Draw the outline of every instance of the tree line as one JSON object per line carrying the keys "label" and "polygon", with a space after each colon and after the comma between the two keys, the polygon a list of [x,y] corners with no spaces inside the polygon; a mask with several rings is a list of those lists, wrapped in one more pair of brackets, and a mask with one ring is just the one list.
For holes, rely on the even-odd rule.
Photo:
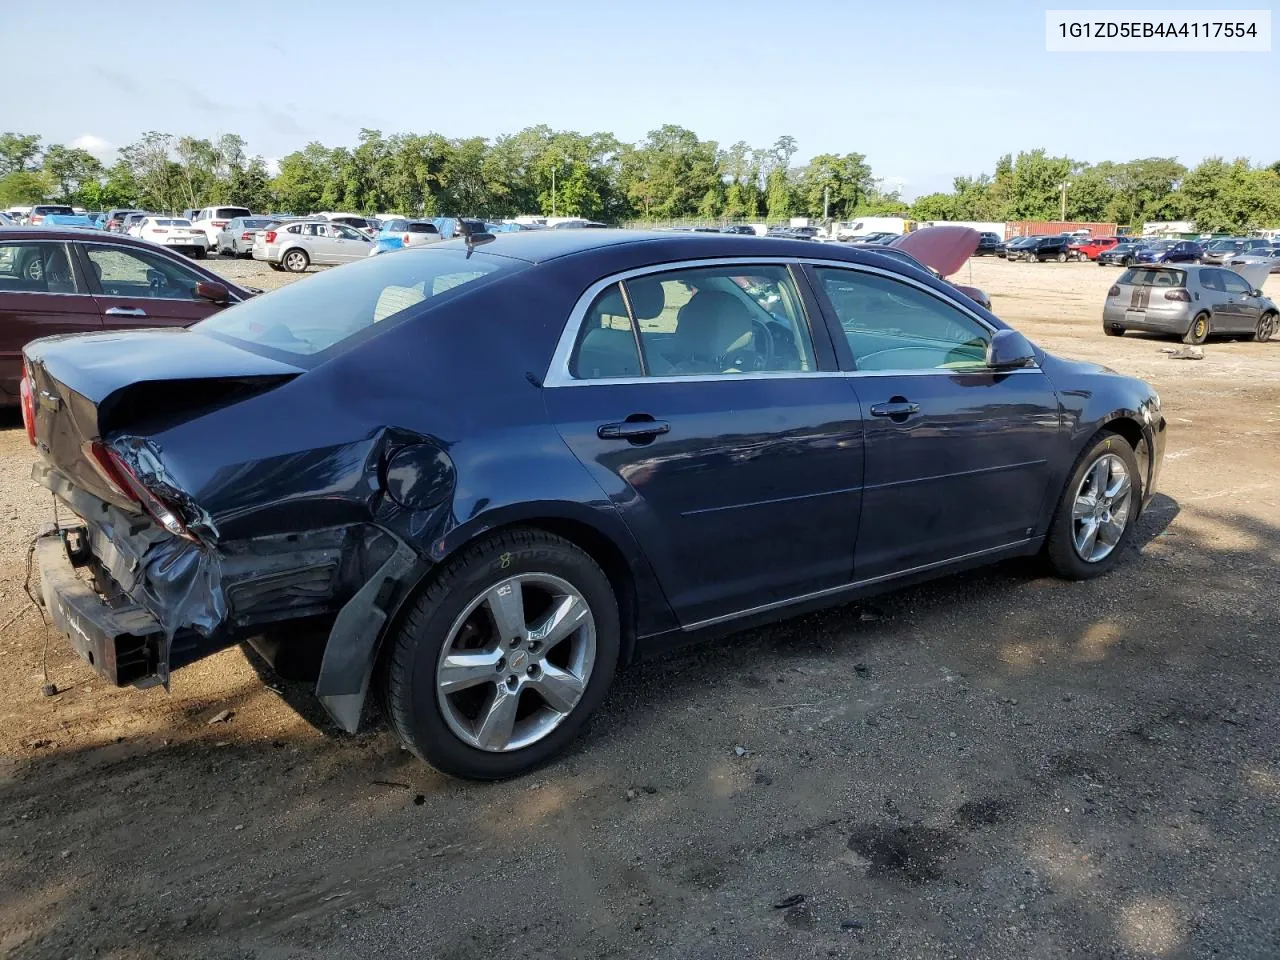
{"label": "tree line", "polygon": [[795,215],[843,220],[876,215],[901,215],[923,220],[975,220],[1056,219],[1065,209],[1066,219],[1137,224],[1152,220],[1193,220],[1201,230],[1234,231],[1280,224],[1280,161],[1263,168],[1243,159],[1208,158],[1191,170],[1172,157],[1089,164],[1035,150],[1000,156],[992,173],[956,177],[951,191],[927,194],[909,203],[875,176],[863,153],[821,154],[796,165],[797,140],[784,135],[765,148],[740,141],[726,148],[678,125],[663,125],[637,143],[625,143],[611,134],[556,131],[542,124],[496,138],[447,138],[436,133],[385,135],[365,128],[352,148],[312,143],[280,159],[274,176],[262,157],[248,155],[244,139],[232,133],[211,140],[151,131],[122,149],[109,167],[83,149],[43,141],[38,134],[0,133],[0,207],[44,201],[66,202],[94,209],[132,205],[163,212],[226,202],[262,211],[307,213],[325,209],[499,218],[532,213],[571,215],[610,222],[700,220],[781,221]]}

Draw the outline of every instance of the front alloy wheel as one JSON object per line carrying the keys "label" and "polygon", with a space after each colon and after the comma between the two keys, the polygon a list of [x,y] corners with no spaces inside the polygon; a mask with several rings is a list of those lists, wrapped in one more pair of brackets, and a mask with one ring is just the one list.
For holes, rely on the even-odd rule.
{"label": "front alloy wheel", "polygon": [[1265,342],[1271,339],[1276,332],[1278,320],[1276,313],[1266,313],[1261,316],[1255,329],[1254,334],[1254,340],[1258,342]]}
{"label": "front alloy wheel", "polygon": [[1116,547],[1127,526],[1132,504],[1132,485],[1127,467],[1117,454],[1107,453],[1097,459],[1086,473],[1077,489],[1072,511],[1072,525],[1073,543],[1078,556],[1087,563],[1096,563],[1106,559]]}

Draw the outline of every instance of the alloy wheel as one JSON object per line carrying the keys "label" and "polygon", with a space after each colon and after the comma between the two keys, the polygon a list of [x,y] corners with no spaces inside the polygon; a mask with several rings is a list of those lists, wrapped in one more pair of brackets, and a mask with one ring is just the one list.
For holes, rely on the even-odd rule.
{"label": "alloy wheel", "polygon": [[596,629],[594,616],[582,593],[566,580],[548,573],[525,573],[502,580],[474,598],[453,623],[441,651],[436,670],[437,703],[450,730],[466,744],[485,751],[508,752],[530,746],[547,736],[571,714],[586,690],[596,658]]}
{"label": "alloy wheel", "polygon": [[1266,314],[1260,318],[1257,328],[1255,339],[1258,341],[1263,342],[1270,340],[1275,334],[1277,326],[1277,316],[1274,314]]}
{"label": "alloy wheel", "polygon": [[1124,461],[1114,453],[1106,453],[1099,457],[1085,474],[1076,493],[1072,510],[1072,537],[1077,556],[1089,563],[1099,563],[1112,553],[1125,531],[1132,511],[1132,481]]}

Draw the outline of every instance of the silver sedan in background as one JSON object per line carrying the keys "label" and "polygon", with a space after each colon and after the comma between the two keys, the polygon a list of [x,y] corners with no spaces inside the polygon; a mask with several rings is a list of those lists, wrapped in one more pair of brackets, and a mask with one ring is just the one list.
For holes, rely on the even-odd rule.
{"label": "silver sedan in background", "polygon": [[335,265],[350,262],[366,257],[373,246],[373,241],[363,233],[345,224],[323,220],[309,219],[281,224],[256,233],[252,255],[254,259],[265,261],[272,267],[298,273],[305,271],[310,265]]}
{"label": "silver sedan in background", "polygon": [[1213,335],[1249,335],[1256,341],[1269,341],[1277,329],[1277,306],[1242,275],[1224,267],[1187,264],[1166,265],[1154,264],[1129,266],[1108,292],[1103,313],[1103,327],[1107,335],[1120,336],[1129,330],[1148,331],[1180,336],[1185,343],[1200,344]]}

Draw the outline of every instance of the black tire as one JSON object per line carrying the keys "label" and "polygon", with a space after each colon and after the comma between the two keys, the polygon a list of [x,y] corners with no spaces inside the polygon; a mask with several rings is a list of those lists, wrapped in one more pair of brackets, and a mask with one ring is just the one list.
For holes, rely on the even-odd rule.
{"label": "black tire", "polygon": [[1280,320],[1275,312],[1267,312],[1261,316],[1253,334],[1252,339],[1256,342],[1265,342],[1270,340],[1275,334],[1277,328],[1277,324]]}
{"label": "black tire", "polygon": [[[471,546],[443,566],[410,605],[390,643],[385,679],[385,700],[390,726],[404,745],[416,755],[442,772],[471,779],[492,780],[517,776],[546,762],[567,748],[605,696],[616,667],[620,649],[618,604],[607,576],[589,556],[567,540],[539,530],[519,529],[495,535]],[[476,597],[499,582],[519,573],[549,573],[570,583],[587,602],[596,623],[595,662],[580,700],[553,730],[529,746],[505,752],[491,752],[469,745],[450,729],[438,703],[436,673],[441,651],[455,620]]]}
{"label": "black tire", "polygon": [[1126,267],[1126,268],[1132,265],[1134,261],[1132,257],[1126,256],[1121,259],[1121,266]]}
{"label": "black tire", "polygon": [[1182,339],[1184,344],[1199,345],[1205,343],[1211,331],[1210,313],[1202,312],[1195,316]]}
{"label": "black tire", "polygon": [[[1143,481],[1135,451],[1125,438],[1107,429],[1096,434],[1075,462],[1057,503],[1046,540],[1045,555],[1052,571],[1061,578],[1071,580],[1091,579],[1107,572],[1117,563],[1131,539],[1143,493]],[[1116,454],[1124,463],[1131,479],[1130,506],[1126,527],[1111,552],[1103,559],[1092,562],[1084,560],[1075,549],[1072,510],[1076,494],[1088,471],[1106,454]]]}
{"label": "black tire", "polygon": [[1064,252],[1059,252],[1057,256],[1057,263],[1065,263],[1067,260],[1067,254]]}
{"label": "black tire", "polygon": [[202,260],[206,258],[206,249],[202,247],[193,247],[193,258],[195,259]]}
{"label": "black tire", "polygon": [[1117,324],[1104,324],[1103,328],[1104,332],[1107,336],[1118,337],[1124,336],[1126,332],[1126,328],[1124,326]]}
{"label": "black tire", "polygon": [[272,262],[268,262],[268,266],[273,270],[279,272],[285,270],[280,264]]}
{"label": "black tire", "polygon": [[299,273],[305,272],[309,265],[309,257],[307,253],[300,248],[294,248],[287,251],[282,258],[281,262],[284,269],[290,272]]}

